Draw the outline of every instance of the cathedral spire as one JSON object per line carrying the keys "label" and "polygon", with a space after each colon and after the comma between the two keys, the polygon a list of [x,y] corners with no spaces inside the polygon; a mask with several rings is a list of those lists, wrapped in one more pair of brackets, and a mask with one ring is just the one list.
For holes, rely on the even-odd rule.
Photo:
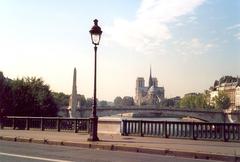
{"label": "cathedral spire", "polygon": [[152,75],[151,64],[150,66],[150,70],[149,83],[149,88],[153,86],[153,82]]}

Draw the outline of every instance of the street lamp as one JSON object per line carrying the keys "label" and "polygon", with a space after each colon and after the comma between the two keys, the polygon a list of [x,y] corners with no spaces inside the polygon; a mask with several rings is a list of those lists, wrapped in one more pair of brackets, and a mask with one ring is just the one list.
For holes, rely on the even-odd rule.
{"label": "street lamp", "polygon": [[92,109],[92,115],[90,119],[90,137],[89,135],[88,141],[99,141],[99,139],[97,135],[98,118],[96,114],[97,101],[96,96],[96,81],[97,75],[96,77],[97,71],[97,44],[98,46],[101,38],[101,36],[102,32],[100,27],[98,25],[98,21],[96,18],[94,21],[94,25],[89,32],[90,32],[91,36],[91,39],[94,46],[95,57],[94,68],[94,101]]}

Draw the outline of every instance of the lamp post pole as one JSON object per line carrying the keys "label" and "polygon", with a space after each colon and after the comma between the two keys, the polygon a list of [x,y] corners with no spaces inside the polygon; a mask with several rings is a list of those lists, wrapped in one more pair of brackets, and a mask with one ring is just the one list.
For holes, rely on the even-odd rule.
{"label": "lamp post pole", "polygon": [[94,55],[95,53],[94,59],[95,57],[94,66],[94,96],[93,111],[92,109],[93,113],[92,111],[93,117],[97,117],[96,112],[97,101],[96,94],[96,88],[97,74],[97,47],[95,44],[94,49]]}
{"label": "lamp post pole", "polygon": [[89,32],[90,32],[91,36],[92,42],[94,45],[94,98],[92,110],[92,116],[90,118],[90,135],[88,139],[88,141],[99,141],[98,134],[97,136],[98,124],[98,117],[96,112],[97,105],[97,101],[96,92],[97,88],[96,84],[97,80],[97,45],[99,45],[100,40],[102,32],[100,27],[98,25],[98,21],[96,18],[94,21],[94,25]]}

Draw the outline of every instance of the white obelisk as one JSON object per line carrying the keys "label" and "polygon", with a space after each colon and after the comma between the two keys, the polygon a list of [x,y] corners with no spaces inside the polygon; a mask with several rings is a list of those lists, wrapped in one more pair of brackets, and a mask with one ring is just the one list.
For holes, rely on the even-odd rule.
{"label": "white obelisk", "polygon": [[77,105],[77,90],[76,81],[77,75],[76,68],[74,68],[73,80],[72,93],[70,97],[69,108],[69,112],[70,118],[72,118],[76,117]]}

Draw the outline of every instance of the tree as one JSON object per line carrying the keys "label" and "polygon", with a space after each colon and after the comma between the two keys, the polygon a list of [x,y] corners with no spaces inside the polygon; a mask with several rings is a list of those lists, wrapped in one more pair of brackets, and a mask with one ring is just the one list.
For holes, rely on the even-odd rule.
{"label": "tree", "polygon": [[122,100],[122,105],[127,106],[133,106],[134,105],[134,101],[133,97],[128,96],[124,96]]}
{"label": "tree", "polygon": [[2,72],[0,72],[0,109],[4,109],[4,111],[6,114],[10,114],[8,113],[11,112],[13,106],[12,99],[11,101],[12,97],[12,93],[10,85],[10,81],[12,80],[5,78]]}
{"label": "tree", "polygon": [[93,98],[87,98],[86,101],[86,107],[89,108],[93,106]]}
{"label": "tree", "polygon": [[207,102],[207,98],[204,94],[200,93],[199,94],[191,95],[185,95],[180,101],[180,107],[195,109],[196,108],[207,108],[208,106]]}
{"label": "tree", "polygon": [[99,102],[99,106],[103,106],[103,107],[108,105],[107,101],[103,100]]}
{"label": "tree", "polygon": [[117,106],[122,106],[123,100],[122,102],[123,99],[119,96],[117,96],[114,100],[114,105]]}
{"label": "tree", "polygon": [[48,85],[44,84],[43,80],[39,78],[33,77],[27,77],[21,79],[13,80],[11,83],[12,92],[13,96],[12,101],[14,105],[13,106],[13,115],[22,116],[56,116],[58,111],[56,102],[50,89]]}
{"label": "tree", "polygon": [[205,102],[206,100],[206,108],[213,108],[211,105],[211,98],[210,91],[209,90],[205,90],[203,95],[204,97]]}
{"label": "tree", "polygon": [[86,106],[86,99],[84,95],[80,95],[80,106]]}
{"label": "tree", "polygon": [[192,100],[194,100],[192,96],[187,96],[185,95],[180,101],[180,107],[187,108],[193,108],[193,105],[194,101]]}
{"label": "tree", "polygon": [[222,91],[219,91],[218,96],[215,96],[213,99],[213,100],[215,103],[215,107],[218,109],[228,109],[230,106],[230,99],[227,95],[227,94]]}
{"label": "tree", "polygon": [[195,99],[195,104],[196,108],[206,108],[206,102],[205,98],[203,94],[200,94],[196,96]]}
{"label": "tree", "polygon": [[67,95],[62,92],[58,93],[56,92],[52,92],[52,94],[59,110],[60,107],[67,106],[69,105],[69,95]]}
{"label": "tree", "polygon": [[175,107],[176,106],[175,103],[173,99],[164,99],[160,102],[160,106],[165,107]]}

